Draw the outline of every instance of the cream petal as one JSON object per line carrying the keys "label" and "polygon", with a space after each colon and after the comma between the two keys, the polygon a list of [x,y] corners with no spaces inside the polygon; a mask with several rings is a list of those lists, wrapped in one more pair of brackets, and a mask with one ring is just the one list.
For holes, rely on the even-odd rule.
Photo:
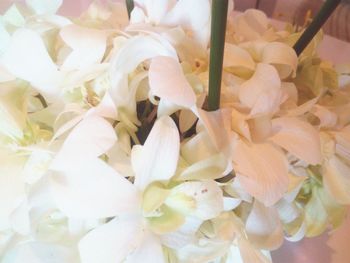
{"label": "cream petal", "polygon": [[140,202],[138,193],[136,189],[130,182],[101,160],[97,158],[86,158],[81,160],[71,162],[67,161],[62,163],[57,169],[53,170],[50,179],[50,185],[53,196],[57,205],[64,214],[70,217],[79,218],[100,218],[111,217],[123,213],[133,211],[139,208]]}
{"label": "cream petal", "polygon": [[0,61],[5,68],[12,74],[18,78],[25,80],[31,83],[47,100],[52,101],[60,92],[58,86],[61,81],[62,75],[58,72],[57,67],[49,56],[44,43],[39,34],[29,29],[22,28],[17,30],[12,36],[10,44],[1,58]]}
{"label": "cream petal", "polygon": [[245,142],[242,140],[238,140],[235,149],[235,153],[233,157],[233,166],[242,187],[249,193],[267,206],[270,206],[277,202],[287,191],[288,187],[288,169],[287,160],[283,153],[272,145],[267,143],[256,144]]}
{"label": "cream petal", "polygon": [[165,202],[169,206],[176,210],[180,211],[186,215],[191,215],[203,220],[208,220],[214,218],[220,214],[223,210],[223,195],[222,191],[216,182],[212,180],[206,180],[208,181],[198,182],[195,181],[191,182],[186,182],[179,185],[172,189],[170,195]]}
{"label": "cream petal", "polygon": [[335,127],[337,123],[338,117],[336,114],[325,107],[324,107],[320,105],[314,105],[312,109],[311,108],[311,113],[317,117],[320,121],[319,127],[330,128]]}
{"label": "cream petal", "polygon": [[173,103],[186,108],[190,108],[195,105],[196,101],[196,97],[194,92],[191,86],[186,79],[182,70],[181,66],[178,61],[170,57],[160,56],[152,59],[149,71],[149,82],[151,91],[153,95],[163,98]]}
{"label": "cream petal", "polygon": [[72,50],[66,59],[61,67],[61,70],[77,70],[82,69],[101,62],[105,52],[106,48],[106,41],[107,35],[103,31],[94,29],[86,28],[76,25],[72,24],[65,27],[61,29],[60,34],[62,39]]}
{"label": "cream petal", "polygon": [[253,108],[255,104],[261,96],[265,93],[269,95],[280,90],[281,85],[281,81],[276,70],[273,66],[267,64],[259,63],[256,68],[254,75],[247,81],[242,84],[239,89],[239,98],[242,104],[248,107]]}
{"label": "cream petal", "polygon": [[131,252],[135,251],[139,246],[143,237],[142,221],[138,218],[133,217],[120,218],[116,218],[105,224],[89,232],[79,243],[79,250],[82,263],[110,263],[123,262]]}
{"label": "cream petal", "polygon": [[150,23],[159,24],[162,19],[166,14],[169,9],[177,2],[173,0],[165,0],[167,1],[161,0],[136,0],[135,2],[146,10],[148,17],[148,19]]}
{"label": "cream petal", "polygon": [[292,154],[304,161],[308,163],[313,165],[320,164],[322,159],[321,152],[320,138],[318,133],[316,129],[308,123],[300,120],[296,118],[288,117],[280,117],[272,120],[272,126],[273,134],[270,138],[271,141],[285,149]]}
{"label": "cream petal", "polygon": [[164,116],[157,120],[154,125],[144,144],[141,149],[141,152],[134,156],[132,152],[132,165],[135,172],[135,184],[138,188],[143,189],[149,184],[154,181],[169,180],[175,173],[179,156],[180,140],[178,131],[175,123],[170,117]]}
{"label": "cream petal", "polygon": [[298,61],[298,58],[293,48],[284,43],[278,42],[270,42],[264,47],[262,55],[262,59],[261,59],[263,63],[271,64],[275,65],[276,68],[281,78],[284,79],[291,75],[295,78]]}
{"label": "cream petal", "polygon": [[350,167],[343,162],[334,155],[330,160],[328,160],[324,166],[323,178],[324,186],[328,190],[335,200],[341,204],[348,205],[350,204]]}
{"label": "cream petal", "polygon": [[223,68],[238,67],[242,67],[249,70],[254,71],[255,69],[255,62],[247,51],[240,47],[229,43],[225,44]]}
{"label": "cream petal", "polygon": [[240,239],[238,243],[239,251],[242,258],[242,262],[245,263],[272,263],[271,257],[266,256],[261,250],[259,250],[252,245],[248,240],[244,239]]}
{"label": "cream petal", "polygon": [[278,248],[283,242],[283,229],[276,209],[272,207],[267,207],[255,200],[252,210],[247,219],[246,224],[246,230],[249,240],[257,247],[263,249],[269,249],[269,250]]}
{"label": "cream petal", "polygon": [[58,10],[62,4],[63,0],[26,0],[26,4],[37,14],[39,15],[48,14],[55,14]]}
{"label": "cream petal", "polygon": [[59,152],[56,157],[51,167],[59,168],[62,162],[65,162],[65,160],[74,160],[79,159],[81,160],[87,157],[97,157],[105,153],[113,146],[117,139],[116,134],[112,126],[109,122],[102,118],[97,116],[88,116],[78,123],[68,136]]}

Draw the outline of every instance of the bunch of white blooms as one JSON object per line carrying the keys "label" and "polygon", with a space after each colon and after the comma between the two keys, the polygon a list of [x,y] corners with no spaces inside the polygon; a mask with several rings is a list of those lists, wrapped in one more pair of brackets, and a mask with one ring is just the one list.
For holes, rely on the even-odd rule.
{"label": "bunch of white blooms", "polygon": [[316,48],[321,36],[317,37],[298,59],[292,46],[300,34],[289,27],[280,32],[273,28],[264,14],[256,9],[233,16],[233,2],[229,7],[220,111],[206,112],[210,24],[210,0],[136,0],[129,19],[125,3],[110,3],[105,6],[96,1],[78,18],[67,18],[56,14],[63,0],[26,0],[26,4],[15,3],[0,18],[0,263],[114,263],[118,262],[139,263],[169,262],[194,263],[271,262],[269,251],[279,248],[284,239],[297,241],[306,236],[314,236],[340,224],[350,203],[350,102],[349,69],[346,65],[335,68],[317,56]]}

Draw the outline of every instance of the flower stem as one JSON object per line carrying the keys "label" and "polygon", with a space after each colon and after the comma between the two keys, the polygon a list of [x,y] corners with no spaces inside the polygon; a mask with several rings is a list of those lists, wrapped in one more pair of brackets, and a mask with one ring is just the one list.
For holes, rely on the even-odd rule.
{"label": "flower stem", "polygon": [[323,5],[320,10],[311,23],[306,29],[298,40],[293,47],[297,54],[299,56],[307,46],[321,28],[342,0],[327,0]]}
{"label": "flower stem", "polygon": [[134,1],[132,0],[126,0],[126,4],[128,15],[129,19],[131,14],[131,13],[134,7]]}
{"label": "flower stem", "polygon": [[214,111],[219,109],[220,103],[221,82],[222,76],[222,70],[224,50],[226,26],[227,20],[228,0],[213,0],[212,3],[211,29],[210,52],[209,79],[208,109],[210,111]]}

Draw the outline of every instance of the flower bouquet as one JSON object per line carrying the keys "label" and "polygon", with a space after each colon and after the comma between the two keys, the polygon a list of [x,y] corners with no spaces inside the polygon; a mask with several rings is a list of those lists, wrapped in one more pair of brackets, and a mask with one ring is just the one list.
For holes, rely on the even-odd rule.
{"label": "flower bouquet", "polygon": [[79,18],[68,18],[56,14],[63,0],[26,0],[26,4],[13,4],[0,19],[0,263],[114,263],[118,262],[247,263],[271,262],[269,251],[277,249],[284,240],[299,241],[305,236],[312,237],[340,225],[350,202],[350,68],[345,65],[335,67],[317,56],[317,46],[322,38],[322,32],[311,38],[306,48],[292,49],[302,33],[289,24],[284,30],[275,30],[264,13],[254,9],[233,16],[233,2],[212,0],[213,9],[209,0],[137,0],[103,5],[95,1]]}

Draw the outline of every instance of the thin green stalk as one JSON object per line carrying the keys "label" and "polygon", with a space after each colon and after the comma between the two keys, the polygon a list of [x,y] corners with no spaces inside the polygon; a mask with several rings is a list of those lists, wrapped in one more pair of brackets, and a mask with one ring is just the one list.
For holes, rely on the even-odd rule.
{"label": "thin green stalk", "polygon": [[134,7],[134,1],[132,0],[126,0],[126,4],[128,15],[129,19],[131,14],[131,13]]}
{"label": "thin green stalk", "polygon": [[299,56],[311,41],[324,24],[334,11],[341,1],[342,0],[327,0],[323,5],[320,10],[311,23],[306,29],[293,47],[297,54]]}
{"label": "thin green stalk", "polygon": [[209,79],[208,109],[210,111],[214,111],[219,109],[220,103],[221,84],[223,60],[225,40],[226,25],[227,21],[228,0],[213,0],[212,3],[211,29],[210,52]]}

